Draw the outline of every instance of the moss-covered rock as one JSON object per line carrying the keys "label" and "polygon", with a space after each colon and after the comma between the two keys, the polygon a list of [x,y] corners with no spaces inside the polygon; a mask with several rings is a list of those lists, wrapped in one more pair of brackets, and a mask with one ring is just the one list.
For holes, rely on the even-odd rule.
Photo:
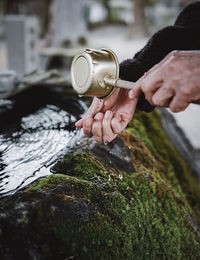
{"label": "moss-covered rock", "polygon": [[[120,138],[107,146],[95,145],[91,142],[76,148],[53,167],[56,173],[37,182],[29,187],[24,191],[1,200],[0,227],[0,259],[7,259],[156,259],[200,259],[200,241],[198,225],[200,217],[199,195],[200,197],[198,180],[187,165],[181,158],[169,142],[161,127],[158,113],[154,112],[151,116],[144,113],[137,113],[127,129]],[[121,168],[122,160],[117,152],[120,146],[123,152],[122,156],[126,162]]]}

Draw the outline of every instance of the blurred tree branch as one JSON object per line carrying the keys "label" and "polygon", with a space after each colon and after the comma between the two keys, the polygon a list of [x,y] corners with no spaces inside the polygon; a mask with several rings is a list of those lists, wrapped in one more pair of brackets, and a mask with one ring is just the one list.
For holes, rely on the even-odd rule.
{"label": "blurred tree branch", "polygon": [[142,38],[146,36],[147,36],[148,32],[146,22],[145,12],[145,8],[148,2],[148,0],[132,0],[133,2],[133,12],[134,22],[132,26],[131,27],[129,36],[131,37],[129,38]]}
{"label": "blurred tree branch", "polygon": [[106,18],[106,22],[108,23],[112,21],[112,15],[110,3],[110,0],[102,0],[102,3],[107,13]]}
{"label": "blurred tree branch", "polygon": [[145,9],[147,6],[148,5],[153,5],[158,1],[156,0],[131,0],[133,4],[133,13],[134,21],[131,27],[129,35],[130,38],[140,38],[147,37],[148,35],[148,28],[146,20]]}

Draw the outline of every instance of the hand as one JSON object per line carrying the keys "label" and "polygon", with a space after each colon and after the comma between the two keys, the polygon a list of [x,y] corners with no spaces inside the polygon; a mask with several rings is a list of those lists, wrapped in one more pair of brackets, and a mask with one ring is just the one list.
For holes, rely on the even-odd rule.
{"label": "hand", "polygon": [[131,119],[135,110],[137,103],[137,99],[133,100],[129,98],[129,91],[124,89],[116,89],[111,96],[104,100],[99,99],[95,97],[89,109],[82,119],[76,123],[76,127],[83,128],[84,134],[88,137],[94,137],[94,140],[98,142],[110,142],[120,133],[124,130],[128,123]]}
{"label": "hand", "polygon": [[191,102],[195,101],[200,100],[200,51],[173,51],[163,59],[160,63],[156,65],[146,73],[145,73],[143,77],[138,80],[134,89],[129,92],[129,97],[134,99],[138,97],[141,91],[145,94],[145,98],[154,106],[167,107],[173,112],[179,112],[184,110]]}

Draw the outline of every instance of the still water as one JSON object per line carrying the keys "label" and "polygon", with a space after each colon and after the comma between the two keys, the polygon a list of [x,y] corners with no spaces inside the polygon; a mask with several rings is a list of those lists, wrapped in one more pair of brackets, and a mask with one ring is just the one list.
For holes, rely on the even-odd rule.
{"label": "still water", "polygon": [[63,88],[57,89],[42,88],[37,87],[37,89],[32,89],[20,94],[13,99],[13,108],[6,112],[0,114],[0,195],[12,193],[30,183],[40,177],[46,176],[50,174],[50,168],[58,158],[65,154],[70,147],[80,138],[81,133],[75,129],[74,124],[83,112],[85,108],[83,103],[74,96],[63,95]]}

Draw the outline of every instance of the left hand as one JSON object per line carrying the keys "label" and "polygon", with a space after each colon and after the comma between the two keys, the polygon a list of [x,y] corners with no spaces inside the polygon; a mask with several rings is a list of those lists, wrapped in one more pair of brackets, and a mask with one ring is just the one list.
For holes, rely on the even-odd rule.
{"label": "left hand", "polygon": [[76,127],[83,128],[84,134],[88,137],[93,137],[95,141],[100,142],[104,141],[105,142],[110,142],[120,133],[124,130],[131,119],[135,111],[137,103],[137,99],[133,100],[129,98],[129,91],[124,89],[116,89],[114,93],[111,96],[104,100],[101,100],[95,97],[89,109],[82,119],[76,123]]}

